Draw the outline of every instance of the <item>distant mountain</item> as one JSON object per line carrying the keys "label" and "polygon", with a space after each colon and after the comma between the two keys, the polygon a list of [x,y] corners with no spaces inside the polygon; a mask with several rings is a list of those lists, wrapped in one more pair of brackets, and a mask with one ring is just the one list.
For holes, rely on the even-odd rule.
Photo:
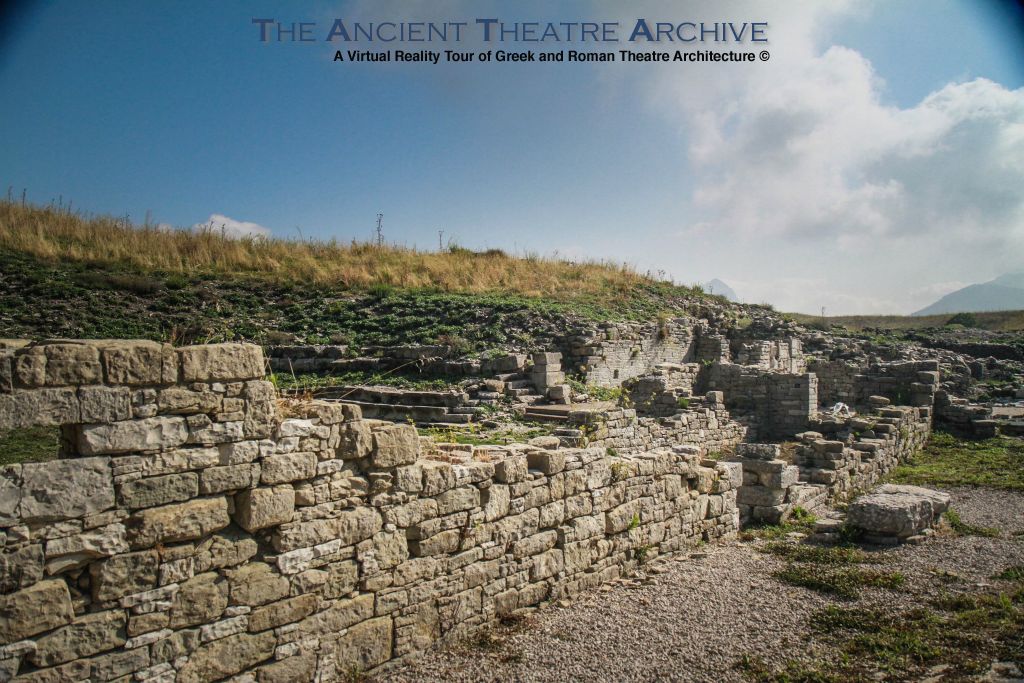
{"label": "distant mountain", "polygon": [[970,285],[946,295],[934,303],[914,313],[917,316],[964,312],[975,312],[1024,309],[1024,271],[999,276],[990,282]]}
{"label": "distant mountain", "polygon": [[734,302],[738,302],[739,300],[736,294],[729,285],[716,278],[708,282],[703,285],[704,290],[708,293],[725,297],[728,300]]}

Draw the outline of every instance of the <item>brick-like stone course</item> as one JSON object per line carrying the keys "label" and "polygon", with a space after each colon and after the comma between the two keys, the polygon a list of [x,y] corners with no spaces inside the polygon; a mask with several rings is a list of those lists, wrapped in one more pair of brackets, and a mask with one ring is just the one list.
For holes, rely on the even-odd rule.
{"label": "brick-like stone course", "polygon": [[[628,438],[651,447],[628,456],[610,456],[607,445],[553,450],[527,445],[438,448],[423,443],[411,426],[363,418],[358,407],[324,402],[280,404],[264,375],[260,348],[236,343],[174,349],[165,343],[119,342],[50,342],[10,348],[0,359],[10,381],[0,384],[0,428],[48,424],[63,426],[65,449],[58,460],[0,468],[0,669],[20,680],[214,681],[238,675],[238,680],[339,680],[405,656],[515,610],[591,590],[640,561],[737,532],[739,518],[736,497],[743,478],[740,465],[701,459],[707,447],[667,446],[668,436],[627,437],[606,421],[607,439]],[[720,431],[724,407],[716,397],[692,411],[693,429],[718,430],[721,441],[739,440],[740,431]]]}

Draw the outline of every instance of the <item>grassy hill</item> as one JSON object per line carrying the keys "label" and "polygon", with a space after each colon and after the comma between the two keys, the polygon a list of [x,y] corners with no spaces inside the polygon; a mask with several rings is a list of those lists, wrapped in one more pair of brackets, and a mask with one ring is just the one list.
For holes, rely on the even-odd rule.
{"label": "grassy hill", "polygon": [[111,217],[85,217],[59,208],[28,205],[0,200],[0,337],[132,337],[171,340],[180,343],[242,339],[277,342],[380,344],[447,341],[478,349],[565,331],[582,320],[647,319],[692,311],[707,303],[725,305],[720,298],[637,273],[627,265],[602,262],[574,262],[530,256],[518,259],[496,249],[477,253],[457,246],[443,252],[424,252],[401,247],[258,238],[233,239],[215,230],[199,232],[131,224]]}
{"label": "grassy hill", "polygon": [[[922,316],[902,316],[868,315],[823,317],[814,315],[793,313],[786,315],[805,325],[821,326],[823,322],[827,325],[837,325],[856,332],[868,329],[878,329],[900,331],[922,330],[932,328],[940,328],[949,324],[954,318],[954,314],[945,314]],[[996,332],[1017,332],[1024,331],[1024,311],[1015,311],[981,312],[971,313],[974,328]]]}

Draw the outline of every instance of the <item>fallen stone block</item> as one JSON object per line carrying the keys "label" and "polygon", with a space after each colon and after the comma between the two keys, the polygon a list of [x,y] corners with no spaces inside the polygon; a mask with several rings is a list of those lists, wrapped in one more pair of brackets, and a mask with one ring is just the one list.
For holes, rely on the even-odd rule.
{"label": "fallen stone block", "polygon": [[950,495],[941,492],[915,486],[885,484],[869,494],[859,497],[850,504],[847,513],[848,524],[874,536],[888,536],[902,539],[919,534],[932,526],[949,507]]}

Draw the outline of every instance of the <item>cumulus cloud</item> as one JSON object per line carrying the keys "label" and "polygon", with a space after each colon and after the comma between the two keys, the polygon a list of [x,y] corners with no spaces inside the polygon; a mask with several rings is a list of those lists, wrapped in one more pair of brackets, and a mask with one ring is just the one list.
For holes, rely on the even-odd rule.
{"label": "cumulus cloud", "polygon": [[268,237],[272,234],[270,229],[256,223],[237,220],[221,214],[213,213],[205,222],[194,224],[191,230],[198,231],[210,231],[222,234],[231,238],[254,237]]}
{"label": "cumulus cloud", "polygon": [[[720,250],[740,246],[757,257],[734,255],[742,270],[732,280],[748,280],[761,298],[786,309],[816,311],[823,305],[836,312],[906,312],[931,302],[947,283],[980,281],[1019,268],[1024,243],[1024,93],[982,78],[946,84],[909,107],[887,102],[884,79],[865,56],[845,46],[823,44],[835,21],[848,17],[849,7],[829,4],[774,7],[737,3],[729,15],[769,13],[772,61],[750,69],[724,64],[681,72],[659,71],[656,106],[681,123],[693,183],[688,198],[691,211],[676,234],[681,243],[712,239]],[[730,281],[724,268],[714,274]]]}

